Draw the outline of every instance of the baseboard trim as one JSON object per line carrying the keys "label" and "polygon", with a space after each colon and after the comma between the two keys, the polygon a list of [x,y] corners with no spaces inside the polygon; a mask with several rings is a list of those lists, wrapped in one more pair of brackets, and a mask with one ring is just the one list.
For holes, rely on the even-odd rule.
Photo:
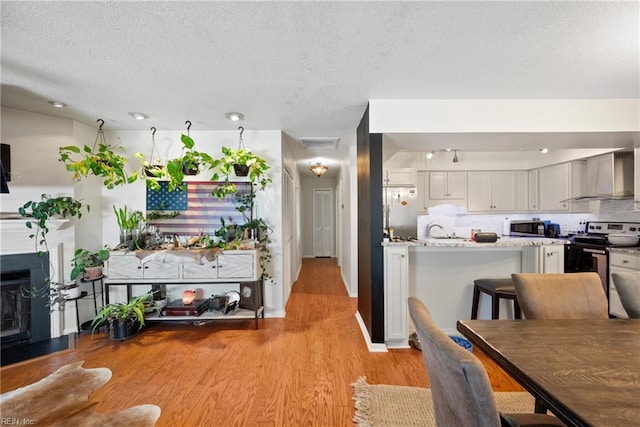
{"label": "baseboard trim", "polygon": [[372,343],[367,329],[365,324],[359,312],[356,312],[355,316],[364,338],[368,348],[369,352],[388,352],[387,345],[380,343]]}

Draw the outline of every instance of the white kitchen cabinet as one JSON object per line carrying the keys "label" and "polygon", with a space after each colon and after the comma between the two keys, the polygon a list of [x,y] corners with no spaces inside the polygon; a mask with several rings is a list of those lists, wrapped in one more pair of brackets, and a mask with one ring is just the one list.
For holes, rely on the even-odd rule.
{"label": "white kitchen cabinet", "polygon": [[640,148],[635,148],[634,153],[634,211],[640,211]]}
{"label": "white kitchen cabinet", "polygon": [[540,211],[588,212],[588,203],[584,201],[577,201],[576,198],[586,195],[586,161],[580,160],[539,168],[539,183]]}
{"label": "white kitchen cabinet", "polygon": [[537,168],[532,170],[528,171],[528,211],[535,211],[539,210],[539,193],[538,188],[539,172]]}
{"label": "white kitchen cabinet", "polygon": [[622,305],[620,298],[612,278],[612,273],[631,272],[636,272],[640,271],[640,253],[612,252],[609,255],[609,314],[613,315],[620,318],[628,318],[626,311]]}
{"label": "white kitchen cabinet", "polygon": [[548,246],[542,246],[541,248],[542,258],[542,273],[564,273],[564,245],[550,245]]}
{"label": "white kitchen cabinet", "polygon": [[416,175],[417,204],[417,208],[418,214],[424,214],[428,213],[428,207],[429,207],[427,202],[429,197],[428,190],[429,192],[429,176],[428,172],[424,171],[418,171]]}
{"label": "white kitchen cabinet", "polygon": [[[466,173],[468,178],[467,207],[469,212],[513,212],[519,210],[526,210],[526,194],[519,197],[518,190],[526,192],[526,171],[523,176],[519,171],[471,171]],[[521,206],[518,210],[518,202]],[[518,181],[522,179],[522,184]]]}
{"label": "white kitchen cabinet", "polygon": [[529,187],[528,183],[529,175],[527,171],[516,171],[516,192],[515,211],[529,211]]}
{"label": "white kitchen cabinet", "polygon": [[396,168],[392,169],[385,169],[383,172],[383,186],[411,187],[416,185],[416,170],[411,168]]}
{"label": "white kitchen cabinet", "polygon": [[549,245],[526,247],[522,249],[521,271],[527,273],[564,273],[564,244],[555,244],[553,245]]}
{"label": "white kitchen cabinet", "polygon": [[384,295],[385,317],[385,343],[388,348],[404,348],[408,347],[408,308],[407,304],[408,296],[408,275],[409,267],[408,246],[386,246],[384,252]]}
{"label": "white kitchen cabinet", "polygon": [[427,206],[432,206],[445,203],[455,204],[461,206],[466,207],[467,184],[467,172],[429,172],[428,181],[428,191]]}

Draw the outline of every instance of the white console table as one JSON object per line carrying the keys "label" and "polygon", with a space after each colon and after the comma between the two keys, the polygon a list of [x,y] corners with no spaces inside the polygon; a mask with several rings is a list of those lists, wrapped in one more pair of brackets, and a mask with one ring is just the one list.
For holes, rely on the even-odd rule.
{"label": "white console table", "polygon": [[211,312],[206,312],[198,316],[170,316],[152,315],[146,318],[150,321],[202,321],[228,319],[255,319],[255,326],[257,330],[259,316],[264,317],[262,278],[262,272],[258,250],[235,250],[225,251],[214,249],[188,249],[190,250],[158,251],[112,251],[107,264],[107,278],[105,282],[105,303],[109,303],[109,286],[127,286],[127,299],[131,298],[131,286],[144,284],[153,285],[163,284],[192,285],[238,284],[241,298],[240,307],[234,314],[227,315]]}

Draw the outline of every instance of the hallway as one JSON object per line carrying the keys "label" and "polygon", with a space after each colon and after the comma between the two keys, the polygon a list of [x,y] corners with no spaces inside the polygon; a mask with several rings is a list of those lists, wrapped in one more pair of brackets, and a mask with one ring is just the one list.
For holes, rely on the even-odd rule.
{"label": "hallway", "polygon": [[[98,412],[109,412],[144,403],[153,403],[163,408],[157,426],[200,426],[220,424],[230,426],[349,426],[354,413],[351,383],[364,374],[370,383],[418,386],[427,386],[428,382],[420,353],[414,349],[394,350],[387,353],[369,353],[355,318],[357,299],[348,297],[334,258],[303,259],[303,267],[288,304],[286,319],[260,319],[260,330],[254,330],[252,321],[213,322],[204,325],[161,323],[152,324],[135,337],[123,342],[110,341],[105,334],[92,335],[85,333],[77,339],[73,350],[2,368],[2,392],[33,382],[71,361],[85,360],[85,367],[109,367],[113,373],[112,379],[91,397]],[[518,390],[518,386],[494,367],[490,367],[489,374],[496,390]]]}

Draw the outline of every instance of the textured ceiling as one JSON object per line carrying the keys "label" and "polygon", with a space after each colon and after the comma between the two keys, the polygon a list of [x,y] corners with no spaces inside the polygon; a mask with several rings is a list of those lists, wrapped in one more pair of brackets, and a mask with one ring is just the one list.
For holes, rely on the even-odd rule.
{"label": "textured ceiling", "polygon": [[[341,137],[340,151],[318,153],[324,157],[343,156],[345,147],[354,142],[355,131],[369,99],[436,99],[639,98],[639,2],[252,2],[1,2],[2,106],[70,118],[94,126],[98,116],[106,120],[106,128],[133,129],[182,129],[186,119],[193,121],[192,129],[235,129],[238,125],[223,118],[226,111],[240,111],[246,116],[242,125],[249,129],[281,129],[293,137]],[[150,120],[135,122],[127,113],[133,111],[147,113]],[[52,109],[47,100],[67,102],[68,109]],[[301,159],[319,154],[300,150],[294,152]]]}

